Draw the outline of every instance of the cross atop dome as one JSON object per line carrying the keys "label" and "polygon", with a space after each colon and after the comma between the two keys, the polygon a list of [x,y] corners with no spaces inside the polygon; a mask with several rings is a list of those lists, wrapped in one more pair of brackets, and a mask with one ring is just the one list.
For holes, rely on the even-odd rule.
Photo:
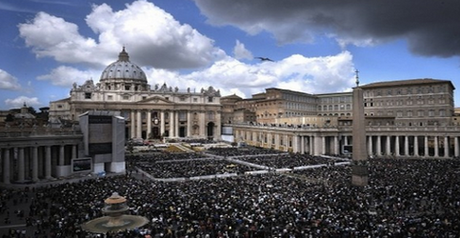
{"label": "cross atop dome", "polygon": [[129,56],[127,52],[125,50],[125,46],[123,46],[122,50],[119,54],[119,60],[117,61],[122,61],[129,62]]}

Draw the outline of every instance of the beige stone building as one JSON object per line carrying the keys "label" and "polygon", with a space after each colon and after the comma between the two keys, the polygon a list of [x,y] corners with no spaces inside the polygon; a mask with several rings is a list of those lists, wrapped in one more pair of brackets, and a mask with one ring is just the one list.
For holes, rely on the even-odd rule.
{"label": "beige stone building", "polygon": [[[455,88],[451,81],[434,79],[413,79],[373,83],[361,86],[363,92],[366,133],[366,144],[368,156],[423,157],[448,158],[460,156],[460,147],[459,140],[460,134],[459,117],[454,112],[454,92]],[[352,93],[336,93],[312,95],[299,93],[297,96],[305,97],[299,101],[307,101],[311,98],[316,99],[315,112],[312,116],[294,116],[282,117],[274,112],[285,112],[287,100],[262,99],[258,101],[251,98],[251,102],[255,107],[254,112],[262,111],[257,107],[262,107],[263,111],[271,112],[271,120],[258,118],[254,121],[248,121],[233,124],[234,137],[236,141],[243,141],[251,145],[293,152],[317,155],[327,154],[332,155],[344,153],[344,148],[352,145],[352,130],[353,116]],[[307,110],[298,114],[310,114],[311,110]]]}
{"label": "beige stone building", "polygon": [[156,85],[152,88],[148,83],[146,75],[141,68],[130,62],[128,54],[124,48],[119,55],[118,60],[107,66],[101,75],[99,82],[88,80],[82,85],[74,85],[70,92],[70,97],[68,98],[51,102],[49,114],[52,119],[76,120],[78,116],[88,111],[100,110],[109,111],[118,111],[126,120],[126,138],[158,139],[163,137],[174,138],[196,138],[221,139],[221,112],[220,91],[210,87],[196,92],[189,88],[182,90],[177,88],[168,87],[166,83],[162,85]]}

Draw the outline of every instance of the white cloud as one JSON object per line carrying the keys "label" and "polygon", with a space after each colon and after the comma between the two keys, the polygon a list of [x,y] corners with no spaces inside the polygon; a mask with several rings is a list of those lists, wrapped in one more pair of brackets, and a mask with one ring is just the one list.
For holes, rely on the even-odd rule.
{"label": "white cloud", "polygon": [[253,59],[253,56],[251,52],[245,48],[245,45],[238,40],[236,40],[236,44],[233,51],[236,59]]}
{"label": "white cloud", "polygon": [[90,71],[82,71],[72,67],[64,66],[59,66],[51,71],[48,75],[42,75],[37,77],[38,80],[45,80],[50,81],[54,85],[68,87],[70,88],[73,83],[77,83],[79,85],[83,84],[86,80],[91,79],[95,79],[95,75],[100,75],[96,77],[98,80],[101,73],[98,71],[88,70]]}
{"label": "white cloud", "polygon": [[13,76],[7,72],[1,69],[0,70],[0,89],[17,90],[21,89],[21,85],[18,83],[18,79]]}
{"label": "white cloud", "polygon": [[24,104],[24,103],[28,106],[37,106],[41,105],[37,97],[32,97],[32,98],[24,96],[19,96],[19,97],[12,99],[6,99],[4,104],[10,108],[19,108],[23,106]]}
{"label": "white cloud", "polygon": [[104,66],[112,62],[124,44],[129,54],[136,55],[136,63],[142,66],[149,66],[170,69],[203,67],[208,65],[216,59],[220,59],[226,55],[221,49],[214,47],[213,40],[203,35],[189,25],[179,23],[169,13],[144,0],[139,0],[127,5],[125,9],[114,12],[108,4],[94,5],[92,11],[86,18],[87,25],[98,35],[98,40],[83,36],[78,31],[78,26],[61,18],[42,12],[38,13],[32,21],[18,25],[20,34],[28,46],[32,48],[37,57],[53,57],[57,62],[70,63],[82,63],[96,67]]}
{"label": "white cloud", "polygon": [[314,57],[310,58],[300,55],[294,55],[276,62],[262,61],[261,63],[253,65],[246,64],[230,57],[220,61],[216,62],[209,68],[202,70],[180,75],[180,74],[162,70],[147,71],[153,85],[158,83],[161,86],[165,81],[170,86],[174,87],[178,86],[180,90],[186,90],[181,85],[192,85],[197,90],[211,86],[220,90],[222,96],[236,94],[244,98],[249,98],[253,94],[262,92],[265,88],[274,87],[315,94],[320,93],[341,92],[350,90],[354,85],[354,75],[353,77],[354,66],[352,60],[352,55],[346,51],[336,55],[323,57]]}
{"label": "white cloud", "polygon": [[21,37],[25,39],[26,45],[32,48],[37,57],[53,57],[56,61],[70,63],[78,63],[82,62],[94,64],[99,64],[100,57],[94,57],[99,53],[96,48],[96,42],[92,39],[81,36],[78,31],[78,27],[76,24],[67,22],[64,19],[53,16],[43,12],[39,12],[31,22],[20,24],[18,26]]}

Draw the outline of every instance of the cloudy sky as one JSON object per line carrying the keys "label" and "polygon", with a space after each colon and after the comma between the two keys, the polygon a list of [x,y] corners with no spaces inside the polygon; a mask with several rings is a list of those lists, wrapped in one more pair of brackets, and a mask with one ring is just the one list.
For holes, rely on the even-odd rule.
{"label": "cloudy sky", "polygon": [[[456,87],[460,87],[460,0],[389,0],[385,1],[339,0],[322,1],[312,0],[139,0],[135,1],[125,0],[0,0],[0,54],[0,110],[20,107],[25,103],[36,108],[48,106],[50,101],[66,98],[73,83],[81,84],[88,79],[99,80],[102,70],[109,64],[117,60],[118,54],[124,45],[132,62],[143,68],[151,85],[166,83],[185,91],[189,87],[197,91],[210,86],[220,90],[223,96],[235,94],[247,99],[255,93],[264,92],[266,88],[275,87],[311,93],[325,93],[349,91],[355,84],[355,69],[359,70],[360,85],[373,82],[420,78],[450,79]],[[457,91],[455,95],[456,106],[460,106],[460,97]],[[262,61],[256,57],[267,57],[274,61]]]}

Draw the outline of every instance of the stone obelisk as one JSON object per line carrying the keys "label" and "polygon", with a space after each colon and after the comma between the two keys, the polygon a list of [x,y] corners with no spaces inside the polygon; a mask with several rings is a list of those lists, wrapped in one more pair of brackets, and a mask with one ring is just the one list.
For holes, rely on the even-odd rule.
{"label": "stone obelisk", "polygon": [[357,186],[364,186],[368,185],[368,160],[366,146],[366,129],[364,113],[364,109],[363,90],[359,86],[359,81],[358,72],[356,69],[356,86],[353,90],[353,107],[352,138],[352,143],[353,147],[352,152],[352,185]]}

